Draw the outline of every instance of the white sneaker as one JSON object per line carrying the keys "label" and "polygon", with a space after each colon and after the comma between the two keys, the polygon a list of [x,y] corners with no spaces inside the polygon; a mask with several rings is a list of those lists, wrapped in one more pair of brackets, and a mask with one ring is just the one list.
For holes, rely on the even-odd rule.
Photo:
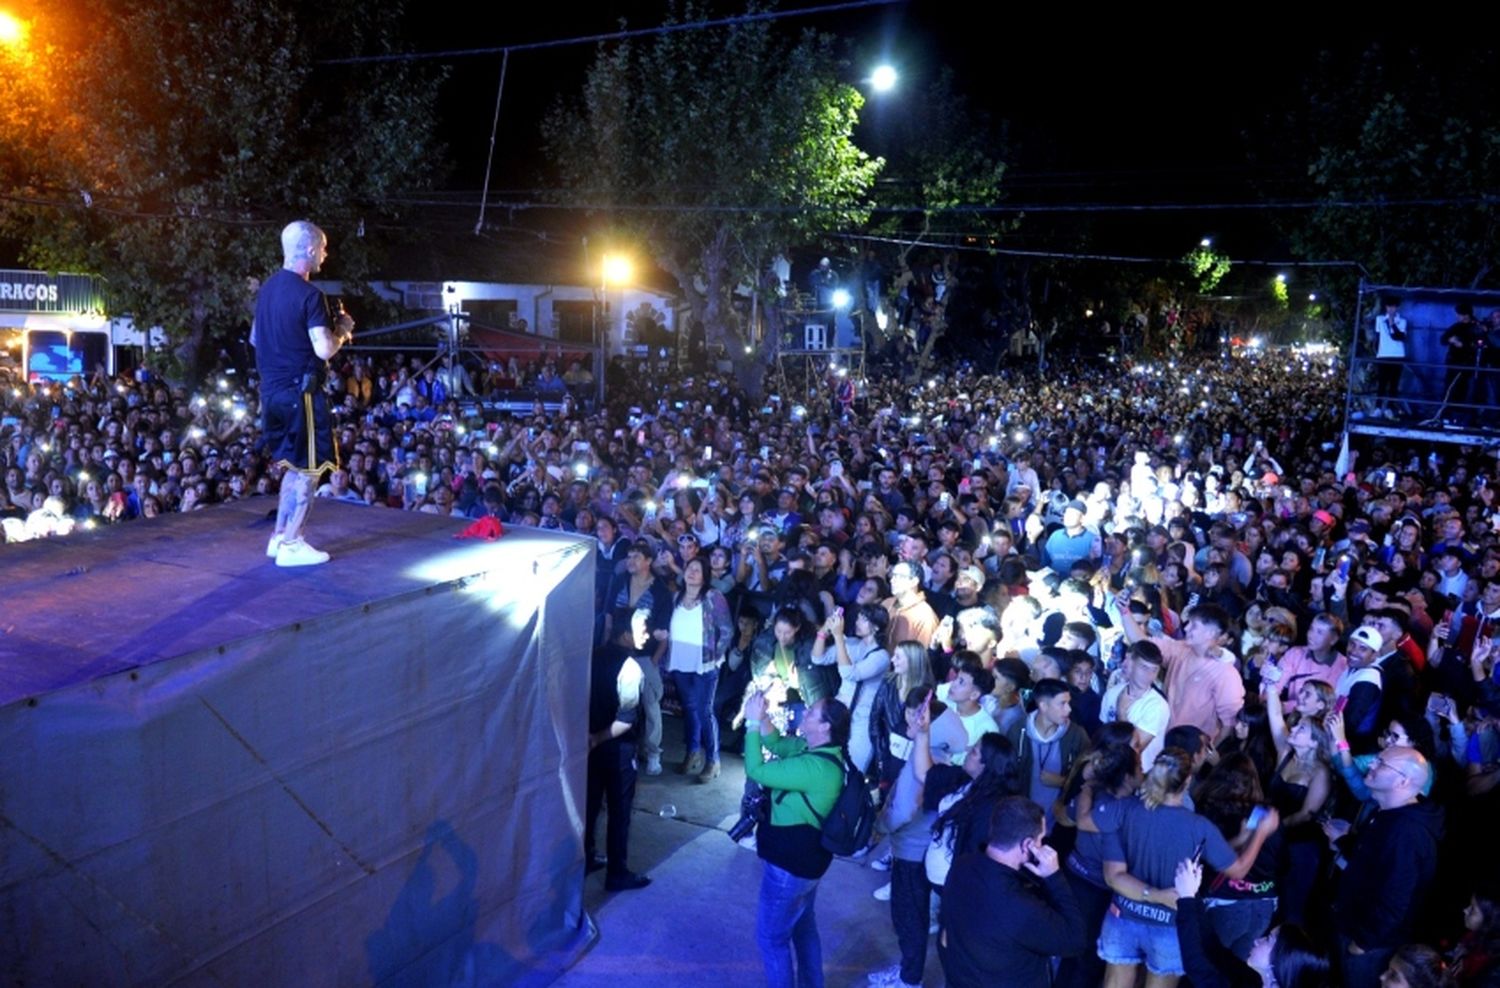
{"label": "white sneaker", "polygon": [[296,567],[318,565],[327,562],[330,558],[329,554],[316,549],[302,539],[282,542],[276,554],[276,566],[281,567]]}
{"label": "white sneaker", "polygon": [[891,883],[888,883],[876,889],[872,894],[875,899],[879,901],[889,901],[891,898]]}
{"label": "white sneaker", "polygon": [[885,872],[891,871],[893,855],[889,850],[886,854],[871,863],[870,867],[875,870]]}
{"label": "white sneaker", "polygon": [[647,757],[644,773],[649,776],[660,776],[663,772],[659,755]]}
{"label": "white sneaker", "polygon": [[887,988],[899,982],[901,967],[899,963],[887,968],[871,973],[868,977],[868,981],[872,988]]}
{"label": "white sneaker", "polygon": [[752,851],[758,851],[758,846],[756,836],[753,832],[735,842],[742,848]]}
{"label": "white sneaker", "polygon": [[281,533],[276,533],[271,536],[266,551],[267,558],[276,558],[278,551],[284,540],[284,535]]}

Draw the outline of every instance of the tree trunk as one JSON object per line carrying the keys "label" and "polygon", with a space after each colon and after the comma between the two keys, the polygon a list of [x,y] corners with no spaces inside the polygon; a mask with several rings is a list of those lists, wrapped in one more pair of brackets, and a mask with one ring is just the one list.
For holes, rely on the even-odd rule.
{"label": "tree trunk", "polygon": [[208,334],[207,315],[203,307],[195,304],[192,311],[192,317],[187,333],[174,347],[173,354],[178,364],[177,372],[180,376],[179,381],[168,378],[169,384],[185,386],[190,390],[196,386],[202,375],[202,369],[204,344]]}

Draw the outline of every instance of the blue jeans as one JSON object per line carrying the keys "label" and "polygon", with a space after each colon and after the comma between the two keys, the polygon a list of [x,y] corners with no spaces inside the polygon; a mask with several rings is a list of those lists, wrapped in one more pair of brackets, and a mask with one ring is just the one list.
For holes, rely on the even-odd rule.
{"label": "blue jeans", "polygon": [[703,750],[707,764],[719,761],[719,725],[713,710],[713,700],[719,676],[718,668],[704,673],[692,673],[677,671],[669,673],[681,700],[684,718],[685,748],[687,755]]}
{"label": "blue jeans", "polygon": [[[800,878],[768,862],[764,862],[764,872],[759,896],[756,934],[769,988],[823,988],[821,944],[815,920],[815,902],[818,880]],[[794,980],[793,967],[794,953],[796,973]]]}

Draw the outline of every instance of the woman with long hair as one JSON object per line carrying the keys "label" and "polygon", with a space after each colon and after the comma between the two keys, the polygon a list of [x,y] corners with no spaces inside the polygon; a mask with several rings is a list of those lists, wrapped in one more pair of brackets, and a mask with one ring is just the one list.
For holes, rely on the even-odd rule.
{"label": "woman with long hair", "polygon": [[1269,716],[1264,703],[1256,696],[1246,696],[1245,704],[1237,714],[1231,731],[1217,747],[1219,759],[1238,754],[1244,754],[1251,760],[1257,773],[1261,787],[1268,785],[1276,769],[1277,757],[1275,745],[1270,733]]}
{"label": "woman with long hair", "polygon": [[874,755],[869,728],[871,714],[880,685],[891,665],[890,656],[881,643],[889,620],[888,612],[877,603],[860,606],[856,613],[852,641],[844,632],[845,619],[842,608],[836,608],[816,634],[810,655],[815,664],[820,663],[829,647],[830,637],[836,654],[841,685],[836,695],[851,711],[850,759],[861,772],[867,772]]}
{"label": "woman with long hair", "polygon": [[1448,957],[1449,966],[1460,988],[1495,988],[1500,985],[1500,899],[1491,891],[1474,893],[1463,915],[1465,932]]}
{"label": "woman with long hair", "polygon": [[913,689],[935,687],[935,682],[927,649],[916,641],[899,642],[891,653],[891,665],[876,693],[869,723],[870,742],[878,772],[877,780],[883,793],[888,791],[910,754],[911,739],[907,726],[904,702]]}
{"label": "woman with long hair", "polygon": [[1333,775],[1328,764],[1328,753],[1334,745],[1321,719],[1298,714],[1290,727],[1283,713],[1280,691],[1274,683],[1263,683],[1261,694],[1268,712],[1268,721],[1279,762],[1267,788],[1268,799],[1282,817],[1282,853],[1279,894],[1283,921],[1303,926],[1307,920],[1306,911],[1321,864],[1326,841],[1315,818],[1328,803],[1333,787]]}
{"label": "woman with long hair", "polygon": [[[1113,803],[1131,797],[1139,782],[1139,755],[1133,743],[1134,729],[1127,721],[1103,725],[1094,736],[1094,749],[1077,761],[1059,799],[1056,820],[1059,827],[1075,826],[1078,832],[1072,849],[1065,861],[1065,876],[1084,915],[1085,927],[1091,943],[1096,939],[1111,903],[1111,891],[1104,877],[1104,840],[1093,820],[1094,807],[1099,807],[1102,816],[1109,816]],[[1093,950],[1061,961],[1056,982],[1059,988],[1093,988],[1102,982],[1105,967]],[[1104,736],[1118,729],[1124,737],[1109,742]]]}
{"label": "woman with long hair", "polygon": [[1335,708],[1336,696],[1334,689],[1329,683],[1315,679],[1305,679],[1297,686],[1295,694],[1297,712],[1304,716],[1315,718],[1321,722]]}
{"label": "woman with long hair", "polygon": [[1454,984],[1440,954],[1432,948],[1421,944],[1412,944],[1400,947],[1390,959],[1380,981],[1381,988],[1450,988]]}
{"label": "woman with long hair", "polygon": [[676,687],[683,709],[686,756],[681,770],[706,784],[720,774],[718,718],[714,715],[713,703],[720,665],[733,642],[734,629],[727,601],[722,593],[710,586],[709,562],[701,555],[687,560],[682,569],[682,587],[676,596],[668,628],[658,629],[654,634],[658,640],[667,642],[665,671]]}
{"label": "woman with long hair", "polygon": [[[1249,872],[1240,879],[1225,878],[1209,868],[1203,896],[1205,911],[1204,923],[1231,954],[1242,961],[1247,959],[1255,942],[1269,929],[1277,903],[1281,832],[1269,837]],[[1193,790],[1195,810],[1215,825],[1233,848],[1239,850],[1250,837],[1267,802],[1257,768],[1248,754],[1240,753],[1225,757]]]}
{"label": "woman with long hair", "polygon": [[928,880],[940,895],[953,861],[958,856],[983,849],[986,843],[990,816],[996,803],[1006,796],[1021,794],[1015,748],[999,733],[987,732],[969,747],[962,768],[971,781],[941,799],[936,806],[938,815],[932,827],[932,841],[925,855],[925,871]]}
{"label": "woman with long hair", "polygon": [[768,697],[777,729],[789,733],[789,726],[785,721],[788,701],[798,699],[805,704],[806,698],[802,682],[802,671],[811,666],[811,643],[804,614],[797,607],[783,607],[775,612],[769,627],[761,632],[751,647],[751,682],[746,692],[762,692]]}
{"label": "woman with long hair", "polygon": [[1113,834],[1106,847],[1104,875],[1113,893],[1113,908],[1104,920],[1099,939],[1099,955],[1107,965],[1105,988],[1133,988],[1141,963],[1147,964],[1146,988],[1173,988],[1184,972],[1176,931],[1176,894],[1172,888],[1178,862],[1199,856],[1232,880],[1245,877],[1266,839],[1280,823],[1275,810],[1266,810],[1243,850],[1237,855],[1212,823],[1184,806],[1194,761],[1186,751],[1171,746],[1159,753],[1137,796],[1120,802],[1118,814],[1110,814],[1107,825],[1096,811],[1094,821],[1102,832]]}

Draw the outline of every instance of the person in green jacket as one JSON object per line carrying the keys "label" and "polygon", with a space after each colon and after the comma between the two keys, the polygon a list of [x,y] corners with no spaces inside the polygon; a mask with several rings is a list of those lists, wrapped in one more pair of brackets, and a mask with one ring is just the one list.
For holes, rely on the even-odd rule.
{"label": "person in green jacket", "polygon": [[[823,988],[821,945],[815,918],[815,901],[818,884],[833,857],[821,844],[821,823],[833,809],[843,786],[850,717],[849,709],[836,699],[824,698],[808,706],[797,737],[782,737],[768,718],[766,695],[757,691],[746,701],[746,777],[768,789],[770,814],[757,830],[757,851],[764,864],[757,919],[757,938],[770,988]],[[768,750],[775,760],[764,760]]]}

